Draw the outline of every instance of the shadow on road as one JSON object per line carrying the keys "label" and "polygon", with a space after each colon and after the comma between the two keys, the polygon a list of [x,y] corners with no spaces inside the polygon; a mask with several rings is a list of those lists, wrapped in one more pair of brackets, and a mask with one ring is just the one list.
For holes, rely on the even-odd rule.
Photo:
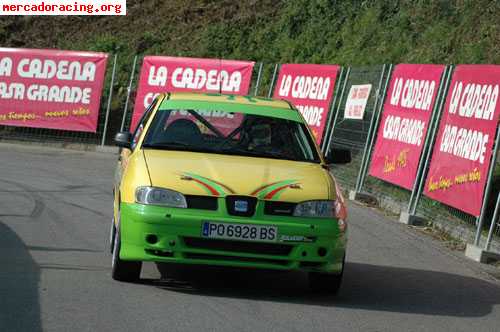
{"label": "shadow on road", "polygon": [[38,292],[38,287],[40,271],[21,239],[8,227],[4,224],[0,222],[0,331],[41,331],[40,310]]}
{"label": "shadow on road", "polygon": [[232,269],[196,266],[158,265],[163,280],[143,280],[144,283],[164,289],[207,296],[251,299],[265,301],[296,303],[323,306],[330,306],[377,311],[465,317],[481,317],[490,313],[494,305],[500,304],[500,288],[497,284],[474,278],[442,272],[356,263],[347,263],[344,282],[339,295],[335,297],[326,295],[320,296],[310,293],[307,286],[307,274],[298,272],[284,272]]}

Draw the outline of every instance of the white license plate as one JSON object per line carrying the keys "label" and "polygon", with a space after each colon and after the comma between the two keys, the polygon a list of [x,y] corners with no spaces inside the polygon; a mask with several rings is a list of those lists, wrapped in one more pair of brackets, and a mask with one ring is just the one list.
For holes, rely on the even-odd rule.
{"label": "white license plate", "polygon": [[221,223],[204,221],[202,225],[202,236],[208,238],[226,239],[250,241],[275,242],[277,241],[278,234],[278,230],[276,226],[262,226],[258,225]]}

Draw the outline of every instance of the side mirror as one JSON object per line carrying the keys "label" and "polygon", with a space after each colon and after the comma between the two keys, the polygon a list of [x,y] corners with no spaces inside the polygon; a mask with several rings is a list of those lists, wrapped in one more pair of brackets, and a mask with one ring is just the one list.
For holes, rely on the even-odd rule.
{"label": "side mirror", "polygon": [[329,164],[346,164],[351,162],[351,151],[346,149],[339,149],[333,148],[325,158],[326,163]]}
{"label": "side mirror", "polygon": [[132,140],[132,134],[129,132],[119,132],[115,135],[115,139],[114,140],[116,145],[122,148],[125,148],[130,149]]}

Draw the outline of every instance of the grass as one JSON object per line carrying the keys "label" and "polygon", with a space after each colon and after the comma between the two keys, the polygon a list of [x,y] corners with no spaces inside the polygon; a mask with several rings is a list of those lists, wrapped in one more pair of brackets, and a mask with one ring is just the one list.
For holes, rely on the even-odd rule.
{"label": "grass", "polygon": [[458,239],[453,237],[449,233],[435,225],[431,223],[429,226],[423,227],[415,227],[418,231],[432,237],[437,240],[441,242],[448,248],[455,251],[465,251],[466,246],[466,242],[462,239]]}

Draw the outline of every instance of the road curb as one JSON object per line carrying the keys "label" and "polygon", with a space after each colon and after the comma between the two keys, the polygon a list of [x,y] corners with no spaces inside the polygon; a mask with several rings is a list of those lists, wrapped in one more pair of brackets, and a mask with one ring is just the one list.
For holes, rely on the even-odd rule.
{"label": "road curb", "polygon": [[91,144],[79,143],[55,142],[37,142],[29,141],[7,140],[0,140],[0,144],[5,146],[33,148],[40,147],[54,149],[60,149],[77,151],[92,152],[102,153],[109,154],[119,154],[119,148],[114,146],[103,146]]}

